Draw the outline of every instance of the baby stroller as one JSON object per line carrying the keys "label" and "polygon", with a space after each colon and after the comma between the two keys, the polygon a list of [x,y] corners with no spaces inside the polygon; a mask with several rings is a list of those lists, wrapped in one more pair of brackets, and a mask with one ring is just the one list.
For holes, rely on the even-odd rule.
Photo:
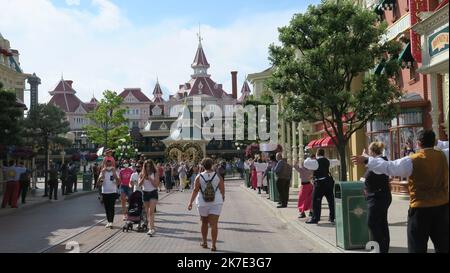
{"label": "baby stroller", "polygon": [[126,222],[122,230],[124,232],[128,232],[133,229],[133,224],[138,224],[137,232],[144,232],[148,230],[148,226],[144,220],[143,197],[142,192],[137,191],[130,195],[128,202],[128,209],[126,218]]}

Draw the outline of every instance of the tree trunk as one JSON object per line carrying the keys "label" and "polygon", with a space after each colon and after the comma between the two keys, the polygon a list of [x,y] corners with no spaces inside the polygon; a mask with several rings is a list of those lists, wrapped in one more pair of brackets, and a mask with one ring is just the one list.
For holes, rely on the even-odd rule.
{"label": "tree trunk", "polygon": [[341,142],[340,142],[337,148],[338,150],[339,155],[341,163],[340,168],[340,181],[347,181],[347,170],[346,151],[346,144]]}

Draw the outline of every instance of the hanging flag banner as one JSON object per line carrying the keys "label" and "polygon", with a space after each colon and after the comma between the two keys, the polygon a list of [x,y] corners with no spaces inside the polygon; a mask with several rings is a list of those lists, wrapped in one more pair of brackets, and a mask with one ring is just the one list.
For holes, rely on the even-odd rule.
{"label": "hanging flag banner", "polygon": [[[411,23],[411,26],[414,26],[419,20],[419,13],[422,12],[428,11],[427,1],[425,0],[410,0],[409,3],[409,7]],[[411,51],[412,55],[416,62],[421,63],[422,63],[421,40],[421,36],[412,29],[411,28],[410,33]]]}

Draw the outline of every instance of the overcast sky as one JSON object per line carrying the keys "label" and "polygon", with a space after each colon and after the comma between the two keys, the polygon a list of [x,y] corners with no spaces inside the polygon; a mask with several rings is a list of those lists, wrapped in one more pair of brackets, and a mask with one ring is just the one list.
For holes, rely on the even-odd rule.
{"label": "overcast sky", "polygon": [[[178,90],[178,86],[190,80],[192,72],[191,66],[198,44],[197,35],[200,23],[204,50],[211,66],[210,73],[215,81],[223,84],[226,91],[231,93],[231,70],[239,71],[239,89],[247,74],[259,72],[269,67],[268,54],[268,45],[277,41],[278,33],[276,28],[288,24],[294,13],[305,11],[308,4],[318,4],[319,0],[302,1],[296,0],[244,0],[236,1],[198,0],[166,0],[162,1],[140,0],[0,0],[0,31],[4,37],[10,41],[12,48],[19,49],[21,66],[26,73],[36,73],[42,80],[39,97],[40,102],[47,102],[50,97],[48,92],[54,88],[63,74],[65,80],[74,80],[74,87],[80,100],[87,101],[94,95],[99,99],[103,90],[108,89],[120,92],[127,87],[140,87],[151,98],[155,82],[158,77],[166,97]],[[26,93],[27,105],[29,99]]]}

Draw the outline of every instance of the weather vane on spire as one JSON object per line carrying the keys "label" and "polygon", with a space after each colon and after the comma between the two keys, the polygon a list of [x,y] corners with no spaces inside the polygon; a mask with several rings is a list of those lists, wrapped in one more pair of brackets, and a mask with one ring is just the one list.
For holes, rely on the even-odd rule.
{"label": "weather vane on spire", "polygon": [[197,35],[199,40],[199,43],[200,45],[203,40],[203,38],[201,36],[201,26],[199,22],[199,30]]}

